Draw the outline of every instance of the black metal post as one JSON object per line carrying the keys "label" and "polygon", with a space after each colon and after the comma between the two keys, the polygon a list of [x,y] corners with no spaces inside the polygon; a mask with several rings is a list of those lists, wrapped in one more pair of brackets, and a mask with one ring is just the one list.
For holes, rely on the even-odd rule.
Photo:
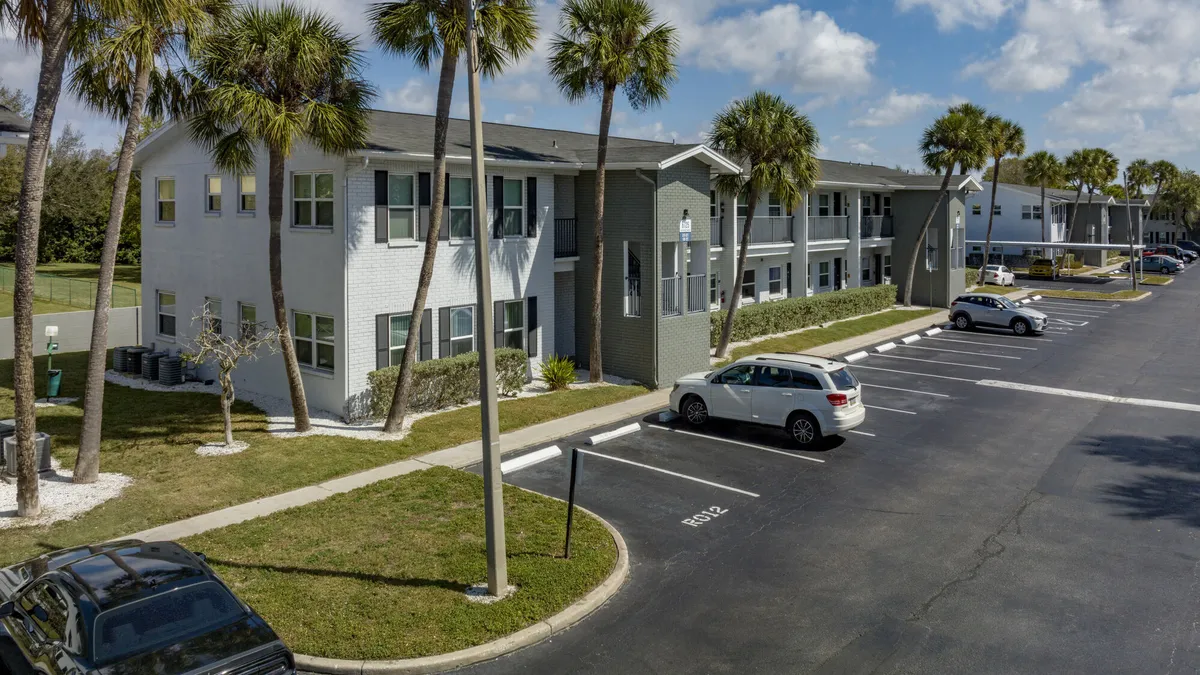
{"label": "black metal post", "polygon": [[571,548],[570,549],[575,501],[578,462],[579,458],[579,449],[572,448],[568,507],[564,558],[569,560]]}

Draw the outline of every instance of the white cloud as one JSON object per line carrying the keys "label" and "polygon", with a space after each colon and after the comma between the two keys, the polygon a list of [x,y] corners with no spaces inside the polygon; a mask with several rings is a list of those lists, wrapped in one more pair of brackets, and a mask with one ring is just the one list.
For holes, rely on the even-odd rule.
{"label": "white cloud", "polygon": [[899,11],[905,12],[924,7],[933,13],[939,30],[950,31],[962,25],[972,26],[980,29],[990,27],[1005,14],[1012,9],[1015,4],[1014,0],[896,0],[896,6]]}
{"label": "white cloud", "polygon": [[419,79],[410,79],[399,89],[386,90],[381,93],[380,101],[389,109],[404,112],[427,114],[433,114],[436,109],[436,90],[430,82]]}
{"label": "white cloud", "polygon": [[507,124],[522,125],[527,125],[531,123],[535,116],[535,109],[531,106],[524,106],[520,111],[507,113],[503,118],[503,122]]}
{"label": "white cloud", "polygon": [[876,139],[873,137],[865,139],[848,139],[848,146],[850,150],[858,155],[857,159],[867,158],[876,156],[878,152],[871,144]]}
{"label": "white cloud", "polygon": [[662,121],[657,121],[646,125],[635,127],[617,127],[613,133],[615,136],[631,138],[638,138],[657,141],[680,141],[680,134],[676,131],[667,129]]}
{"label": "white cloud", "polygon": [[850,122],[848,126],[873,128],[898,125],[911,119],[921,112],[932,107],[950,106],[962,101],[961,97],[953,96],[942,98],[926,93],[901,93],[896,89],[892,89],[889,93],[868,109],[866,113]]}
{"label": "white cloud", "polygon": [[498,98],[510,101],[529,103],[541,101],[543,97],[543,88],[541,83],[528,80],[522,80],[493,85],[487,92]]}

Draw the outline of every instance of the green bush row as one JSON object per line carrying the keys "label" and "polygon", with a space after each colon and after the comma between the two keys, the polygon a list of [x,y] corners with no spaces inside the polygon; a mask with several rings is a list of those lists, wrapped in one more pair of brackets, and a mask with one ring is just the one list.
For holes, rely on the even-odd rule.
{"label": "green bush row", "polygon": [[[468,403],[479,398],[479,353],[472,352],[454,357],[418,362],[413,368],[413,386],[409,401],[409,411],[414,412],[430,412]],[[528,357],[525,350],[502,348],[496,350],[497,386],[500,395],[515,396],[526,382]],[[375,418],[385,417],[391,404],[400,368],[394,366],[368,373],[371,416]]]}
{"label": "green bush row", "polygon": [[[884,310],[893,307],[897,300],[897,288],[894,284],[848,289],[836,292],[750,305],[739,308],[735,315],[732,336],[733,343],[763,336],[788,332],[829,322]],[[710,343],[715,347],[719,341],[727,310],[710,313]]]}

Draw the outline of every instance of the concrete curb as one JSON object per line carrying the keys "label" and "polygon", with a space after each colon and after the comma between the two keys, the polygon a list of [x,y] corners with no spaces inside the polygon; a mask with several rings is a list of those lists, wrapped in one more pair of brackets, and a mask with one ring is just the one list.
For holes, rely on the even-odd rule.
{"label": "concrete curb", "polygon": [[1118,302],[1137,302],[1146,299],[1152,295],[1152,291],[1146,291],[1138,296],[1130,298],[1091,298],[1065,297],[1053,295],[1044,296],[1044,299],[1086,302],[1103,302],[1107,303]]}
{"label": "concrete curb", "polygon": [[408,659],[381,661],[342,660],[308,656],[295,654],[297,670],[325,675],[411,675],[441,672],[490,660],[542,641],[568,629],[584,619],[614,596],[627,580],[630,568],[626,542],[618,531],[604,519],[581,507],[576,508],[597,519],[609,532],[617,546],[618,556],[614,569],[602,583],[582,598],[555,615],[510,635],[485,644],[441,655]]}

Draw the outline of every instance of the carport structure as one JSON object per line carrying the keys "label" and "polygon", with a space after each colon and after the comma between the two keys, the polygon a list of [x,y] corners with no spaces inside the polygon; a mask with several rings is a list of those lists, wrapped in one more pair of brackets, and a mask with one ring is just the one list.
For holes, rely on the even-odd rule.
{"label": "carport structure", "polygon": [[[1132,248],[1133,252],[1140,254],[1147,247],[1143,244],[1138,243],[1132,244],[1098,244],[1063,242],[1022,241],[1000,241],[992,240],[989,245],[993,247],[1001,247],[1001,258],[1003,262],[1003,247],[1021,247],[1027,249],[1038,249],[1049,251],[1052,259],[1059,253],[1065,254],[1070,250],[1123,250]],[[978,245],[982,247],[987,246],[989,242],[982,240],[967,240],[966,245]],[[1144,271],[1140,277],[1144,278]]]}

